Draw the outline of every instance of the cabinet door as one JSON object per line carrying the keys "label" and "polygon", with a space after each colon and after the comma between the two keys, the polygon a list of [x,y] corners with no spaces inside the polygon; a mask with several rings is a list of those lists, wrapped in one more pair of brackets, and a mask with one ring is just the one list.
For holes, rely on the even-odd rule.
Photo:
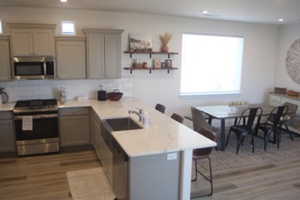
{"label": "cabinet door", "polygon": [[0,152],[14,152],[16,151],[15,144],[15,133],[14,129],[13,122],[12,120],[0,120]]}
{"label": "cabinet door", "polygon": [[0,40],[0,80],[10,80],[11,78],[10,58],[9,47],[9,41],[7,40]]}
{"label": "cabinet door", "polygon": [[89,33],[87,37],[87,74],[88,78],[93,79],[95,79],[104,78],[105,72],[105,66],[104,51],[105,39],[104,34],[100,33]]}
{"label": "cabinet door", "polygon": [[72,146],[85,145],[90,144],[90,127],[89,116],[66,116],[60,118],[60,125],[59,123],[60,129],[60,134],[61,146],[63,147]]}
{"label": "cabinet door", "polygon": [[46,56],[53,56],[55,55],[54,51],[54,34],[53,30],[50,30],[36,29],[33,34],[34,53],[35,55]]}
{"label": "cabinet door", "polygon": [[104,141],[102,136],[101,133],[101,125],[97,123],[96,122],[97,121],[93,121],[95,122],[95,144],[96,153],[98,158],[101,162],[103,165],[103,155],[104,157],[103,152],[104,154],[103,149],[103,145]]}
{"label": "cabinet door", "polygon": [[86,54],[85,41],[57,41],[57,74],[59,79],[85,79],[86,77]]}
{"label": "cabinet door", "polygon": [[12,47],[12,55],[15,56],[29,56],[33,55],[33,31],[31,30],[23,29],[21,30],[16,30],[12,31],[11,35]]}
{"label": "cabinet door", "polygon": [[119,34],[107,34],[109,35],[105,35],[105,78],[109,78],[113,79],[117,78],[121,78],[121,35]]}

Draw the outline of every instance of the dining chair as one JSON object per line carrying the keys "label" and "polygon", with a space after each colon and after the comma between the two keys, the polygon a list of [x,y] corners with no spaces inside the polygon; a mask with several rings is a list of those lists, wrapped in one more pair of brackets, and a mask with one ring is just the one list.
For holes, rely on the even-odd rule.
{"label": "dining chair", "polygon": [[[280,148],[281,136],[281,129],[282,125],[285,121],[285,117],[284,116],[288,113],[288,109],[287,105],[283,105],[274,108],[269,115],[266,121],[262,123],[259,121],[257,127],[258,125],[258,130],[262,130],[262,131],[264,134],[263,138],[264,140],[264,148],[265,152],[267,149],[267,145],[270,139],[271,134],[273,134],[274,138],[274,140],[273,142],[277,144],[277,148],[279,149]],[[258,131],[257,135],[259,133]]]}
{"label": "dining chair", "polygon": [[259,119],[263,112],[262,108],[258,107],[251,107],[253,108],[248,108],[244,110],[241,114],[242,115],[236,119],[235,125],[231,126],[227,137],[225,146],[227,147],[229,143],[232,132],[235,133],[237,142],[236,150],[236,154],[239,154],[241,144],[242,146],[246,137],[246,136],[250,135],[251,137],[252,152],[254,153],[255,149],[255,137],[253,128],[254,122],[258,115]]}
{"label": "dining chair", "polygon": [[[211,160],[210,155],[213,149],[214,148],[207,148],[203,149],[197,149],[193,150],[193,158],[195,173],[195,178],[191,180],[194,182],[198,180],[198,174],[199,174],[210,183],[210,193],[202,196],[212,196],[213,194],[213,181],[212,164]],[[209,176],[208,176],[201,172],[198,168],[198,161],[203,160],[205,159],[208,160],[209,170]],[[200,129],[198,133],[216,142],[217,141],[217,137],[215,133],[213,131],[206,129]]]}
{"label": "dining chair", "polygon": [[183,123],[184,119],[182,116],[176,113],[173,113],[171,116],[171,118],[180,123]]}
{"label": "dining chair", "polygon": [[288,127],[289,122],[291,122],[296,116],[298,108],[298,105],[287,102],[283,105],[286,106],[287,106],[287,112],[282,122],[282,126],[281,128],[289,134],[290,138],[293,142],[294,139],[293,134],[289,129],[289,125]]}
{"label": "dining chair", "polygon": [[217,129],[211,126],[207,121],[202,111],[199,110],[194,107],[191,107],[192,119],[193,127],[194,131],[199,132],[201,131],[199,130],[205,129],[213,131],[217,131]]}
{"label": "dining chair", "polygon": [[166,107],[164,105],[160,104],[156,104],[155,109],[162,113],[165,113]]}

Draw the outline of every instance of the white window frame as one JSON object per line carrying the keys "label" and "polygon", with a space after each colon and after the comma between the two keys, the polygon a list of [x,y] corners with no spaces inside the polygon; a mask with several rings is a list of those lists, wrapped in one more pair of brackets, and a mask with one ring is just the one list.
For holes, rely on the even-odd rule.
{"label": "white window frame", "polygon": [[[236,35],[229,35],[223,34],[225,35],[219,34],[200,33],[184,33],[182,34],[181,51],[181,55],[183,55],[183,36],[186,35],[195,35],[206,36],[225,37],[239,38],[243,39],[242,50],[241,54],[242,56],[241,60],[240,79],[239,90],[237,91],[233,91],[225,92],[227,91],[215,92],[196,92],[186,93],[182,92],[182,73],[181,71],[180,77],[180,81],[179,96],[202,96],[221,95],[238,95],[242,94],[242,86],[243,78],[242,80],[243,68],[244,59],[245,45],[245,40],[244,36]],[[183,59],[181,59],[181,65],[183,68]]]}
{"label": "white window frame", "polygon": [[[74,21],[70,21],[64,20],[66,21],[62,21],[61,24],[61,34],[64,35],[76,35],[76,25]],[[73,24],[74,28],[74,32],[65,32],[63,31],[63,27],[65,23],[69,23]]]}
{"label": "white window frame", "polygon": [[3,34],[3,22],[1,18],[0,21],[0,34]]}

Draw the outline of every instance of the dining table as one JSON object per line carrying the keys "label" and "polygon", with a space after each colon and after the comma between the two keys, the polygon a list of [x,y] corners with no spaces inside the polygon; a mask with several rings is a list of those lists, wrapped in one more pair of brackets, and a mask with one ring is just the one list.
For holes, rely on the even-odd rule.
{"label": "dining table", "polygon": [[260,107],[264,110],[262,116],[266,116],[270,115],[274,107],[266,104],[247,104],[245,105],[216,105],[200,106],[196,106],[195,108],[200,111],[204,113],[208,116],[208,122],[211,126],[213,120],[219,120],[220,122],[220,136],[218,145],[218,149],[222,151],[226,150],[225,149],[226,137],[226,120],[232,119],[236,119],[242,116],[243,111],[244,111],[249,108],[254,107]]}

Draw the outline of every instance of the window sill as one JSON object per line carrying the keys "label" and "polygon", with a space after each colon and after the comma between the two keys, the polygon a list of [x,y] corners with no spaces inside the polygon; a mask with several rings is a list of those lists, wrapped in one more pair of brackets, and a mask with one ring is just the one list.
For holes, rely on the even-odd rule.
{"label": "window sill", "polygon": [[191,96],[209,96],[224,95],[239,95],[242,93],[239,91],[232,91],[230,92],[209,92],[193,93],[180,93],[179,96],[184,96],[182,97],[188,96],[186,97]]}

